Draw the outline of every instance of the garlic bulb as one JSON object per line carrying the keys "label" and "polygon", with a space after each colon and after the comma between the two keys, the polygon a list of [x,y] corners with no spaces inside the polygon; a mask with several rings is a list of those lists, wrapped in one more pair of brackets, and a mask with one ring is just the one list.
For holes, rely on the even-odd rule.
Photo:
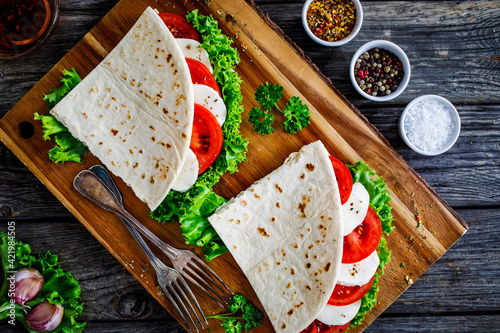
{"label": "garlic bulb", "polygon": [[25,303],[33,299],[37,296],[40,291],[42,287],[44,282],[44,278],[39,271],[33,268],[29,269],[27,268],[23,268],[18,271],[15,275],[15,292],[13,298],[15,302],[25,307]]}
{"label": "garlic bulb", "polygon": [[64,308],[59,304],[51,304],[46,301],[36,306],[29,314],[26,318],[26,322],[27,326],[36,331],[41,332],[48,332],[52,331],[58,327],[61,322],[63,318],[64,312]]}

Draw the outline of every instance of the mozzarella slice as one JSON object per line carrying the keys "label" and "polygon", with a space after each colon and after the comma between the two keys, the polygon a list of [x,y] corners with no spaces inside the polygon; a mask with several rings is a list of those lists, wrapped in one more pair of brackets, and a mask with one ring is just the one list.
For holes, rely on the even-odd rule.
{"label": "mozzarella slice", "polygon": [[209,69],[211,73],[213,73],[213,69],[210,62],[208,54],[204,48],[199,47],[200,43],[198,41],[191,39],[187,39],[178,38],[176,41],[181,50],[185,58],[191,58],[197,60],[201,62]]}
{"label": "mozzarella slice", "polygon": [[357,182],[353,184],[353,186],[351,194],[347,202],[342,205],[343,220],[344,228],[344,236],[349,234],[358,226],[362,223],[366,215],[368,208],[370,199],[369,194],[365,188],[361,183]]}
{"label": "mozzarella slice", "polygon": [[190,148],[187,154],[187,156],[182,169],[180,173],[176,179],[172,189],[176,191],[183,192],[187,191],[197,180],[199,168],[199,164],[195,154]]}
{"label": "mozzarella slice", "polygon": [[356,263],[350,264],[341,264],[340,271],[337,283],[346,286],[361,286],[369,282],[375,273],[378,267],[379,263],[379,259],[378,255],[375,250],[374,252],[364,259]]}
{"label": "mozzarella slice", "polygon": [[194,99],[194,103],[201,105],[208,109],[216,118],[221,126],[226,121],[227,110],[223,100],[219,95],[217,91],[210,87],[206,85],[198,84],[193,84]]}
{"label": "mozzarella slice", "polygon": [[348,305],[342,306],[334,306],[327,303],[323,309],[317,317],[317,319],[327,325],[344,325],[353,319],[358,312],[360,308],[361,304],[361,300],[356,302]]}

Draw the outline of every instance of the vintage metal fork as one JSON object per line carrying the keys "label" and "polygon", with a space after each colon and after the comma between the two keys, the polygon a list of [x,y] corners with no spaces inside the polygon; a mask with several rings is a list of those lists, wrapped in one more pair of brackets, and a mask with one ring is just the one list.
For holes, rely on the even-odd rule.
{"label": "vintage metal fork", "polygon": [[[186,305],[187,304],[192,312],[195,316],[202,329],[205,329],[200,319],[192,304],[194,302],[205,323],[209,325],[196,298],[180,273],[176,270],[167,266],[153,253],[140,234],[127,220],[122,220],[136,240],[147,256],[157,275],[157,280],[159,285],[169,300],[174,306],[177,311],[188,328],[191,333],[193,331],[184,314],[186,314],[198,333],[199,331]],[[111,191],[116,197],[122,206],[122,197],[116,185],[110,175],[105,168],[100,165],[96,165],[88,169],[106,184]],[[191,301],[187,298],[186,293],[190,296]]]}
{"label": "vintage metal fork", "polygon": [[103,208],[119,215],[122,219],[126,220],[158,247],[169,257],[173,265],[182,275],[186,279],[198,287],[208,295],[211,299],[224,308],[220,301],[227,304],[233,292],[216,273],[216,272],[190,250],[179,250],[165,243],[132,216],[123,206],[117,198],[103,181],[92,172],[88,170],[83,170],[74,178],[74,186],[80,193]]}

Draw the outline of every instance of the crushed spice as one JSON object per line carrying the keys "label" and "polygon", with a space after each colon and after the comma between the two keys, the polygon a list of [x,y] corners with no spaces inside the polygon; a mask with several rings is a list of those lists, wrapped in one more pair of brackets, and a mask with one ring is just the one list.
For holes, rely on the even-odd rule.
{"label": "crushed spice", "polygon": [[356,20],[356,6],[351,0],[314,0],[308,8],[307,17],[308,26],[315,36],[321,39],[329,42],[333,42],[341,40],[348,36],[354,28]]}

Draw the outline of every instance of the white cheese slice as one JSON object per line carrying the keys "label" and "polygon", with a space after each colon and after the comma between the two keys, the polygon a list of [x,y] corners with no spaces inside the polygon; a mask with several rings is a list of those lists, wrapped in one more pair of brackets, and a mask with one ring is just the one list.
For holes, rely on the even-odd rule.
{"label": "white cheese slice", "polygon": [[191,39],[187,39],[177,38],[176,41],[185,57],[197,60],[204,64],[213,74],[213,69],[210,62],[208,54],[205,49],[198,46],[202,45],[198,41]]}
{"label": "white cheese slice", "polygon": [[318,316],[317,319],[327,325],[336,325],[340,326],[346,324],[353,319],[358,312],[360,308],[361,304],[361,300],[356,302],[348,305],[342,306],[334,306],[327,303]]}
{"label": "white cheese slice", "polygon": [[344,226],[344,236],[349,234],[358,226],[362,223],[367,213],[368,208],[370,199],[369,194],[365,188],[361,183],[357,182],[353,184],[353,186],[351,194],[347,202],[342,205],[343,220]]}
{"label": "white cheese slice", "polygon": [[183,166],[180,173],[176,179],[172,189],[179,192],[186,192],[196,181],[198,176],[199,168],[199,164],[195,154],[191,149],[188,149],[187,157]]}
{"label": "white cheese slice", "polygon": [[217,91],[210,87],[206,85],[200,84],[193,84],[194,99],[194,103],[203,106],[209,110],[213,114],[217,120],[220,126],[222,126],[226,119],[227,114],[227,110],[223,100],[219,95]]}
{"label": "white cheese slice", "polygon": [[364,259],[356,263],[348,264],[341,264],[339,277],[337,283],[338,284],[346,286],[361,286],[369,282],[375,273],[378,267],[379,263],[379,259],[378,255],[375,250],[374,252]]}

